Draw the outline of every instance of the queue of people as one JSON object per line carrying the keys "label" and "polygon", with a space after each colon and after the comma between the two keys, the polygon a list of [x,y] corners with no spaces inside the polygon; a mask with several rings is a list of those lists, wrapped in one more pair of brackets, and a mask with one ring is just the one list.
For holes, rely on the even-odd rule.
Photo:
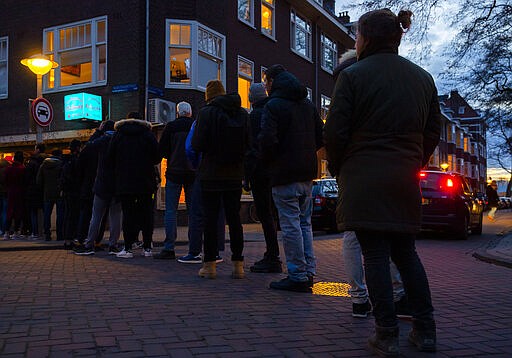
{"label": "queue of people", "polygon": [[[251,85],[249,96],[253,109],[250,115],[241,106],[241,97],[236,93],[227,93],[221,81],[212,80],[207,83],[205,94],[206,105],[199,110],[195,122],[189,102],[179,102],[178,119],[167,124],[159,142],[151,131],[151,125],[134,112],[116,123],[107,120],[81,152],[78,143],[71,143],[71,156],[64,161],[61,150],[53,150],[50,156],[43,158],[44,148],[40,147],[25,166],[22,153],[16,152],[12,166],[0,161],[0,174],[3,179],[0,194],[3,233],[17,233],[29,211],[32,235],[38,234],[37,210],[42,205],[44,212],[44,236],[51,241],[50,218],[54,205],[57,209],[57,238],[70,245],[73,238],[84,244],[74,252],[80,255],[93,255],[106,215],[110,212],[110,253],[122,258],[131,258],[140,232],[143,239],[142,256],[158,259],[176,259],[175,251],[178,199],[183,188],[188,211],[189,254],[178,258],[178,262],[202,264],[197,275],[210,279],[217,278],[216,265],[222,261],[225,221],[229,229],[233,279],[244,279],[244,236],[240,216],[241,188],[252,189],[257,212],[261,219],[266,246],[263,258],[249,267],[253,273],[283,272],[273,211],[275,206],[281,227],[287,277],[269,284],[272,289],[299,292],[312,292],[317,267],[314,252],[311,221],[312,207],[312,181],[317,175],[317,151],[325,145],[330,171],[336,178],[340,189],[337,216],[337,226],[345,232],[345,270],[351,274],[354,317],[366,317],[371,310],[375,319],[375,334],[369,338],[369,345],[375,353],[388,357],[399,356],[399,330],[397,317],[407,297],[407,314],[412,315],[412,328],[407,339],[421,351],[436,351],[436,327],[428,279],[415,247],[415,236],[420,227],[420,191],[416,174],[427,163],[440,138],[440,116],[437,90],[430,74],[397,54],[401,39],[411,24],[411,11],[401,11],[396,15],[388,9],[367,12],[358,20],[356,47],[349,62],[342,63],[336,72],[337,80],[325,127],[316,108],[308,98],[306,88],[283,65],[274,65],[265,70],[264,83]],[[153,217],[158,174],[154,168],[163,158],[167,158],[166,185],[165,237],[163,251],[152,254]],[[84,190],[80,155],[89,152],[94,164],[92,183]],[[28,195],[34,185],[42,189],[42,199],[26,201],[28,208],[13,204]],[[116,246],[122,226],[124,247],[119,253]],[[377,196],[383,198],[377,204],[367,205],[366,200]],[[81,227],[87,227],[87,235],[81,234]]]}

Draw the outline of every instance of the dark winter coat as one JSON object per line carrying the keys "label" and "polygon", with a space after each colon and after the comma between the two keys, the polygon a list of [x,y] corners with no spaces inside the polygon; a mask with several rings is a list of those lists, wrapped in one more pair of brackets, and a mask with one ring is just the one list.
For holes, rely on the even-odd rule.
{"label": "dark winter coat", "polygon": [[0,197],[6,197],[7,190],[5,184],[5,169],[10,165],[8,161],[3,158],[1,158],[0,161]]}
{"label": "dark winter coat", "polygon": [[114,171],[112,166],[108,164],[107,157],[108,149],[115,132],[113,131],[106,131],[103,135],[90,142],[91,150],[97,153],[97,169],[93,189],[93,193],[104,200],[110,200],[114,194]]}
{"label": "dark winter coat", "polygon": [[252,110],[249,116],[249,127],[248,125],[249,133],[249,143],[245,158],[245,172],[246,180],[253,180],[259,178],[268,178],[269,172],[267,165],[261,161],[257,137],[261,130],[261,122],[264,106],[268,101],[268,97],[252,104]]}
{"label": "dark winter coat", "polygon": [[38,153],[32,155],[29,159],[26,165],[25,177],[26,183],[26,204],[31,208],[42,208],[43,204],[43,188],[37,184],[37,174],[40,167],[46,156],[45,154]]}
{"label": "dark winter coat", "polygon": [[411,62],[401,57],[394,50],[382,49],[377,52],[367,53],[359,58],[358,62],[343,70],[338,77],[325,127],[326,150],[332,174],[338,176],[338,181],[344,190],[340,190],[340,198],[337,212],[339,228],[347,230],[373,230],[415,233],[420,229],[421,209],[421,198],[418,172],[427,163],[439,140],[440,130],[440,111],[436,86],[430,74]]}
{"label": "dark winter coat", "polygon": [[62,169],[61,178],[61,183],[60,185],[64,196],[79,198],[80,194],[81,185],[81,181],[78,162],[79,160],[79,153],[72,153],[67,160],[64,161]]}
{"label": "dark winter coat", "polygon": [[307,97],[307,89],[301,85],[295,76],[288,72],[282,72],[274,78],[268,101],[264,107],[262,118],[262,127],[258,139],[263,158],[268,162],[270,173],[271,185],[275,186],[289,184],[295,182],[302,182],[309,181],[317,177],[317,150],[323,146],[322,135],[322,128],[323,124],[316,108]]}
{"label": "dark winter coat", "polygon": [[499,202],[500,200],[497,191],[490,185],[489,184],[486,188],[486,194],[488,202],[488,206],[491,207],[498,207]]}
{"label": "dark winter coat", "polygon": [[[248,114],[241,106],[241,100],[238,94],[234,93],[216,97],[198,112],[197,124],[192,139],[192,146],[195,151],[203,155],[199,165],[198,172],[203,190],[232,190],[241,188],[244,172],[243,165],[244,155],[247,149],[248,139]],[[235,126],[228,128],[228,122]]]}
{"label": "dark winter coat", "polygon": [[116,132],[111,140],[108,151],[108,160],[114,171],[114,187],[116,195],[151,194],[156,191],[157,185],[155,171],[155,165],[159,163],[158,143],[154,135],[151,131],[151,123],[137,119],[124,119],[115,123]]}
{"label": "dark winter coat", "polygon": [[167,180],[175,183],[184,184],[188,184],[193,183],[195,176],[195,171],[187,157],[185,147],[187,136],[194,121],[191,117],[179,117],[174,121],[168,122],[165,127],[159,142],[159,148],[160,156],[167,159],[167,166],[165,175]]}
{"label": "dark winter coat", "polygon": [[90,144],[93,142],[104,133],[97,131],[90,138],[81,151],[78,160],[78,168],[80,179],[80,198],[83,200],[88,200],[92,202],[93,194],[93,188],[96,177],[98,162],[98,148]]}
{"label": "dark winter coat", "polygon": [[7,191],[7,218],[12,219],[22,219],[24,215],[24,207],[26,182],[25,177],[25,166],[21,163],[14,161],[13,164],[5,169],[5,183]]}
{"label": "dark winter coat", "polygon": [[54,156],[50,156],[43,161],[38,171],[36,180],[37,184],[41,186],[43,190],[43,197],[44,201],[53,201],[61,199],[61,181],[60,181],[62,169],[63,161],[58,157]]}

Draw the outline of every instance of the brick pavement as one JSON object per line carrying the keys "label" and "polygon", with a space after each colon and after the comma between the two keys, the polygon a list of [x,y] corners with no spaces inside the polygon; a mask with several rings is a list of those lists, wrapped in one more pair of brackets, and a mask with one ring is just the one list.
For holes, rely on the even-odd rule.
{"label": "brick pavement", "polygon": [[[245,280],[232,280],[230,276],[231,266],[229,260],[218,265],[218,280],[205,280],[197,277],[198,265],[187,265],[137,256],[131,260],[115,259],[101,252],[92,257],[79,257],[63,250],[40,250],[36,251],[0,251],[0,357],[94,357],[99,356],[144,357],[369,357],[365,342],[373,326],[373,320],[351,318],[350,298],[274,291],[266,288],[270,281],[282,277],[278,274],[248,274]],[[512,304],[510,286],[512,270],[477,260],[470,254],[487,243],[495,234],[486,225],[482,237],[471,236],[469,241],[454,241],[430,238],[419,240],[417,246],[429,276],[438,325],[438,352],[434,354],[420,354],[407,344],[408,321],[401,322],[400,343],[403,357],[512,357]],[[338,235],[316,236],[315,247],[318,264],[317,282],[344,282],[345,275],[341,256],[341,240]],[[265,244],[256,238],[246,243],[246,267],[261,256]],[[186,254],[186,246],[177,246],[177,254]]]}

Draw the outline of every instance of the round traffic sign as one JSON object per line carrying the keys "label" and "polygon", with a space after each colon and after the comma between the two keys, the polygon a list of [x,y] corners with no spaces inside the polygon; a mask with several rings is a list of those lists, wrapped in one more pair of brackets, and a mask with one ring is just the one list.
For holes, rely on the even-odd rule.
{"label": "round traffic sign", "polygon": [[53,119],[53,109],[49,101],[41,97],[37,97],[32,103],[31,110],[34,121],[40,126],[48,126]]}

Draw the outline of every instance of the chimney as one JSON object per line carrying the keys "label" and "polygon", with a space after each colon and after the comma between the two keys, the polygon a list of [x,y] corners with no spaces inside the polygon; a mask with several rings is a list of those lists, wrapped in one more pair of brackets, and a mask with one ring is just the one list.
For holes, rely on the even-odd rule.
{"label": "chimney", "polygon": [[334,16],[335,16],[335,0],[323,0],[323,8],[328,12]]}
{"label": "chimney", "polygon": [[342,24],[346,24],[350,23],[350,17],[348,13],[348,11],[344,11],[339,14],[338,18],[341,23]]}

